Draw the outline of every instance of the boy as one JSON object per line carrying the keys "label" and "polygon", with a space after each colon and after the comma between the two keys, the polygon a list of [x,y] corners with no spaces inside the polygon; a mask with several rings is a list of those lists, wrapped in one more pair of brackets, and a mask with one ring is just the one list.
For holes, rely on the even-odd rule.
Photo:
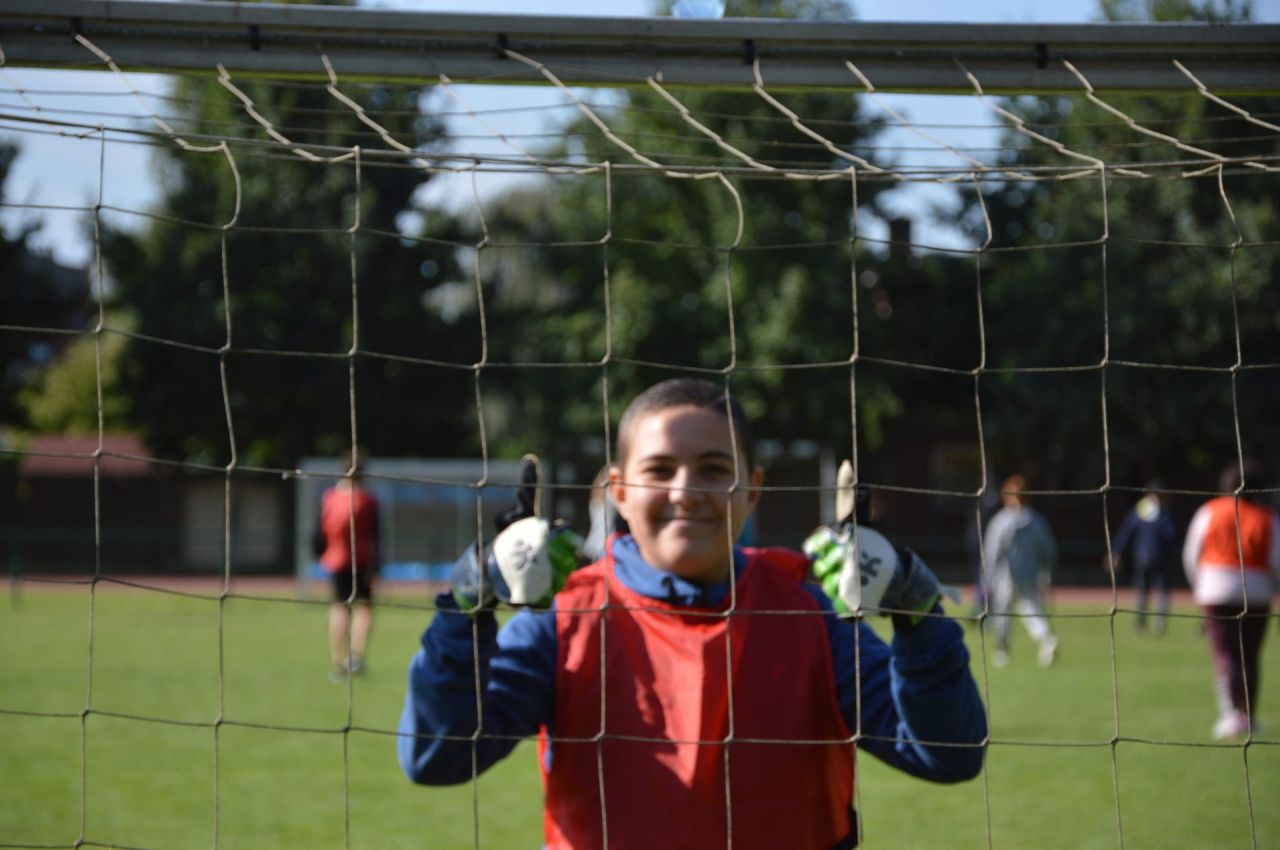
{"label": "boy", "polygon": [[[464,783],[506,755],[524,737],[540,733],[545,842],[548,848],[842,848],[858,843],[857,821],[853,812],[854,744],[912,775],[944,783],[969,779],[980,770],[987,725],[958,625],[939,614],[936,580],[916,558],[906,567],[883,553],[876,565],[834,533],[831,542],[861,556],[866,589],[842,574],[839,588],[861,593],[849,608],[913,599],[920,604],[897,616],[892,650],[861,623],[837,618],[821,588],[800,581],[808,560],[796,551],[739,549],[732,545],[758,498],[763,474],[753,463],[749,427],[740,407],[709,381],[675,379],[655,385],[634,400],[619,424],[617,462],[610,472],[611,494],[631,533],[610,539],[604,559],[570,575],[547,611],[521,610],[499,634],[485,589],[519,602],[537,601],[553,570],[545,556],[564,536],[503,542],[542,520],[526,517],[499,534],[484,566],[470,548],[412,663],[397,749],[406,775],[425,784]],[[871,600],[867,588],[878,588],[875,566],[891,587],[927,591]],[[457,599],[479,603],[468,612]],[[547,576],[527,587],[531,574]]]}

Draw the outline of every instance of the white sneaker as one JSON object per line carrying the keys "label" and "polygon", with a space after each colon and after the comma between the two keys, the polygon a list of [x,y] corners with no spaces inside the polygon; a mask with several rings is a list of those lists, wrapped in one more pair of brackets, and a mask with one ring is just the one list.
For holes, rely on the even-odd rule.
{"label": "white sneaker", "polygon": [[1038,656],[1038,662],[1041,667],[1045,668],[1049,667],[1055,662],[1058,643],[1056,637],[1050,636],[1040,644]]}
{"label": "white sneaker", "polygon": [[992,657],[992,663],[994,667],[1003,668],[1009,664],[1009,656],[1006,650],[1000,649],[996,649]]}
{"label": "white sneaker", "polygon": [[1212,735],[1215,740],[1226,740],[1244,736],[1248,734],[1250,730],[1249,719],[1240,712],[1232,711],[1218,718],[1212,729]]}

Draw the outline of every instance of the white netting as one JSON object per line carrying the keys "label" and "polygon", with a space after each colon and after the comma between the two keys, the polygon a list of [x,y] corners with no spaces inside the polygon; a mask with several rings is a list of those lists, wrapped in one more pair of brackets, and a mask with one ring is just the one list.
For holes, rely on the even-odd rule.
{"label": "white netting", "polygon": [[[32,652],[38,677],[82,673],[88,681],[54,695],[15,674],[0,689],[0,752],[45,761],[45,783],[10,789],[37,816],[0,829],[1,846],[536,846],[539,802],[526,751],[453,792],[412,788],[398,776],[391,753],[403,668],[432,597],[417,583],[378,598],[377,678],[345,681],[341,696],[276,642],[315,642],[269,624],[320,621],[320,593],[278,593],[245,579],[304,556],[306,521],[281,508],[280,482],[317,484],[343,476],[301,460],[359,445],[374,457],[469,458],[480,471],[436,476],[409,461],[370,468],[370,479],[404,506],[395,547],[437,583],[451,551],[484,536],[515,478],[508,460],[533,449],[551,458],[555,512],[585,526],[596,472],[611,460],[618,411],[638,388],[676,373],[708,376],[748,402],[767,479],[755,540],[797,546],[811,525],[829,519],[835,462],[847,455],[878,503],[885,528],[958,584],[975,579],[965,536],[981,541],[988,507],[1005,474],[1022,467],[1061,541],[1060,583],[1094,586],[1048,596],[1063,658],[1050,671],[1033,670],[1016,634],[1011,668],[994,670],[987,603],[959,608],[992,724],[982,780],[955,788],[925,786],[859,761],[862,846],[1177,846],[1184,841],[1269,847],[1280,824],[1263,801],[1280,780],[1269,730],[1280,718],[1264,700],[1260,727],[1237,740],[1213,742],[1208,656],[1192,637],[1204,617],[1179,594],[1166,643],[1135,642],[1124,579],[1099,569],[1120,516],[1154,473],[1183,515],[1217,491],[1206,471],[1253,454],[1275,463],[1275,241],[1276,101],[1216,95],[1180,60],[1187,90],[1150,97],[1094,91],[1085,62],[1061,62],[1080,88],[1054,96],[993,97],[961,62],[954,69],[973,94],[919,99],[885,93],[851,60],[846,92],[814,96],[771,86],[769,62],[754,60],[752,89],[732,97],[669,86],[657,75],[584,91],[531,52],[501,49],[508,61],[545,79],[532,104],[479,105],[489,87],[440,76],[430,91],[344,78],[341,60],[318,51],[314,82],[245,77],[221,65],[171,82],[125,72],[88,36],[76,34],[86,64],[117,90],[78,97],[81,77],[0,67],[0,132],[27,151],[53,141],[92,155],[66,161],[79,186],[5,197],[6,219],[75,217],[90,237],[90,318],[54,323],[0,317],[0,336],[54,350],[91,342],[95,429],[82,447],[35,432],[4,445],[18,482],[60,475],[84,484],[64,526],[8,528],[15,624],[25,587],[71,589],[87,604],[65,628],[83,636],[75,660],[46,657],[8,630],[3,653]],[[209,427],[185,440],[159,429],[158,447],[117,443],[111,402],[117,342],[147,362],[158,406],[203,398]],[[165,240],[214,238],[187,280],[129,281],[118,234],[136,240],[138,265]],[[185,506],[148,523],[124,514],[133,496],[113,482],[132,475]],[[290,179],[343,186],[329,222],[305,214],[306,186],[269,183],[274,163]],[[199,292],[192,309],[145,314],[126,301],[152,285]],[[177,821],[149,827],[141,799],[167,785],[184,787]],[[270,388],[329,429],[288,437]],[[1207,280],[1133,279],[1154,255]],[[1214,338],[1184,349],[1157,344],[1150,333],[1191,334],[1200,316]],[[267,241],[286,246],[297,276],[263,279],[288,264],[251,255]],[[116,170],[138,147],[161,154],[159,173]],[[340,315],[322,340],[289,331],[323,313]],[[389,215],[377,195],[396,180],[417,188]],[[198,168],[215,198],[181,190],[181,173]],[[194,631],[203,656],[163,658],[165,639],[183,648]],[[420,339],[393,323],[410,307],[423,311]],[[119,180],[154,180],[154,194],[119,193]],[[189,700],[164,693],[167,678],[197,685]],[[412,534],[434,522],[455,526],[427,544]],[[170,565],[213,578],[138,576]],[[724,739],[680,743],[733,748],[733,700]],[[339,266],[342,288],[307,288]],[[130,623],[126,599],[161,619]],[[977,121],[931,119],[958,104]],[[60,742],[26,756],[20,737]],[[155,358],[171,360],[176,387],[165,386]],[[1186,204],[1185,216],[1165,217],[1171,195]],[[419,274],[383,279],[405,263]]]}

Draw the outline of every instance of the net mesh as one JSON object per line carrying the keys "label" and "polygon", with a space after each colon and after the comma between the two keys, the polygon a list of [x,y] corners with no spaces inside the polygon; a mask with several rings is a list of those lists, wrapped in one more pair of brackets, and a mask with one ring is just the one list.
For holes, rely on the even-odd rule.
{"label": "net mesh", "polygon": [[[882,94],[853,61],[845,64],[860,105],[835,121],[803,96],[770,88],[767,64],[753,63],[755,111],[720,113],[743,102],[667,87],[658,75],[587,91],[562,82],[565,71],[508,48],[505,57],[545,79],[537,105],[481,106],[488,88],[441,77],[430,91],[344,80],[340,63],[320,53],[325,81],[243,80],[223,66],[209,69],[219,88],[138,78],[82,33],[86,65],[111,82],[86,111],[73,78],[0,68],[3,132],[24,146],[93,147],[89,201],[44,196],[4,203],[8,216],[75,217],[91,234],[92,315],[81,325],[0,320],[0,334],[26,344],[87,343],[93,359],[93,438],[86,449],[36,435],[3,451],[28,479],[60,461],[93,497],[44,530],[10,528],[11,610],[18,613],[25,587],[71,590],[84,604],[65,624],[79,641],[63,658],[33,650],[37,678],[62,677],[54,692],[12,678],[0,700],[6,750],[22,757],[18,737],[41,737],[57,804],[30,801],[41,816],[0,831],[3,846],[236,846],[267,822],[286,846],[387,846],[497,846],[537,843],[536,783],[518,753],[493,772],[450,791],[412,789],[396,775],[392,754],[404,656],[417,644],[378,638],[379,679],[344,678],[339,697],[278,644],[330,603],[321,590],[281,590],[246,578],[302,551],[274,489],[280,481],[332,482],[345,474],[303,469],[304,436],[291,443],[263,393],[299,391],[298,417],[328,416],[330,452],[356,447],[375,455],[478,457],[480,472],[449,476],[389,467],[369,478],[424,504],[446,489],[463,516],[441,553],[490,536],[496,495],[510,493],[514,470],[490,462],[534,449],[552,456],[553,511],[584,524],[599,468],[613,461],[613,423],[631,393],[658,378],[693,373],[722,383],[771,428],[758,441],[767,476],[755,540],[795,546],[815,523],[830,520],[835,462],[849,456],[893,536],[921,551],[947,580],[968,585],[1003,475],[1030,470],[1030,494],[1059,531],[1062,568],[1046,599],[1064,658],[1040,672],[1014,635],[1010,669],[995,669],[990,598],[959,607],[992,726],[981,780],[957,790],[901,784],[863,757],[856,801],[864,847],[934,839],[906,812],[947,811],[954,846],[1057,846],[1065,824],[1098,845],[1180,844],[1187,821],[1167,811],[1196,803],[1200,831],[1240,846],[1269,846],[1280,825],[1258,800],[1280,780],[1263,702],[1258,728],[1215,742],[1207,659],[1191,634],[1209,621],[1179,593],[1168,624],[1172,649],[1135,641],[1125,576],[1095,566],[1111,557],[1116,524],[1152,472],[1183,516],[1218,491],[1203,472],[1254,455],[1277,461],[1268,433],[1277,368],[1274,217],[1263,213],[1278,165],[1275,102],[1218,96],[1179,61],[1188,90],[1149,102],[1095,91],[1086,72],[1064,60],[1080,90],[1051,97],[993,98],[963,65],[971,96],[922,99]],[[112,341],[160,352],[208,413],[197,450],[129,448],[114,440]],[[198,281],[198,308],[147,324],[123,306],[116,232],[213,239]],[[203,485],[216,543],[171,554],[200,532],[191,490],[168,489],[188,506],[151,558],[216,578],[139,575],[116,483],[121,472]],[[115,161],[135,148],[209,160],[219,196],[118,203]],[[264,198],[302,190],[286,183],[257,187],[276,162],[294,178],[346,187],[330,221],[300,214],[274,221]],[[250,289],[297,301],[294,322],[336,311],[332,334],[306,347],[253,312]],[[379,634],[414,634],[433,607],[426,589],[409,583],[378,597]],[[298,276],[269,281],[236,256],[261,239],[288,247]],[[732,698],[724,738],[674,743],[723,749],[725,822],[734,823],[734,731]],[[368,208],[368,180],[417,187],[399,216]],[[145,826],[141,799],[180,783],[177,820]],[[389,311],[416,305],[433,317],[422,338],[392,334]],[[419,287],[404,302],[379,278],[392,263],[420,268]],[[306,296],[306,280],[342,267],[342,303]],[[1187,350],[1152,343],[1151,334],[1191,333],[1198,318],[1217,336]],[[1186,206],[1186,222],[1142,217],[1172,187]],[[1045,294],[1057,264],[1073,265],[1080,285]],[[904,230],[897,214],[933,203],[937,212]],[[1150,280],[1129,280],[1139,259],[1165,256]],[[977,120],[929,119],[961,101]],[[438,410],[457,421],[430,424],[429,447],[414,432]],[[65,547],[76,511],[86,535],[69,554]],[[1166,277],[1180,262],[1212,286]],[[435,839],[429,821],[470,823]],[[6,655],[22,651],[21,634],[8,630]],[[165,691],[169,676],[190,689],[181,699]],[[759,287],[759,269],[779,270],[773,286]],[[189,397],[157,385],[163,404]],[[158,651],[167,639],[195,656]],[[598,794],[609,797],[601,755]]]}

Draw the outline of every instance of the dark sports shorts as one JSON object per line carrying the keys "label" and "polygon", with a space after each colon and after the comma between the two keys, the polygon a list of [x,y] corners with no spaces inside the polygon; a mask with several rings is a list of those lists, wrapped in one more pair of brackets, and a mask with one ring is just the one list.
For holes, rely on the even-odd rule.
{"label": "dark sports shorts", "polygon": [[[353,586],[353,577],[351,569],[343,569],[331,574],[335,602],[344,602],[351,598]],[[360,570],[355,573],[355,600],[372,601],[372,587],[374,579],[373,570]]]}

